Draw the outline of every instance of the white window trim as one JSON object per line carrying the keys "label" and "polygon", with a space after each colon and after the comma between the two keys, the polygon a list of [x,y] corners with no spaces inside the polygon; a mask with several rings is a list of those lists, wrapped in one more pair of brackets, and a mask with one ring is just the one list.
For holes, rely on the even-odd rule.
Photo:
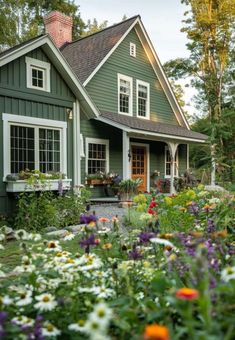
{"label": "white window trim", "polygon": [[[133,116],[133,78],[128,76],[124,75],[118,73],[117,76],[118,74],[118,113],[121,114],[129,116]],[[129,112],[127,113],[121,112],[120,109],[120,80],[129,81],[130,83],[130,93]]]}
{"label": "white window trim", "polygon": [[[164,161],[164,168],[165,166],[164,177],[167,178],[171,178],[171,175],[167,175],[166,172],[166,165],[167,153],[167,149],[169,152],[169,150],[168,146],[165,146]],[[174,177],[178,177],[179,175],[179,154],[178,149],[177,147],[176,154],[176,175],[174,175]]]}
{"label": "white window trim", "polygon": [[[130,56],[136,58],[136,44],[131,42],[130,43]],[[132,52],[133,50],[133,54]]]}
{"label": "white window trim", "polygon": [[[61,170],[61,172],[67,174],[67,122],[60,121],[47,119],[37,118],[18,115],[4,113],[2,114],[3,126],[3,157],[4,161],[3,178],[3,182],[7,175],[11,173],[10,160],[11,162],[10,155],[10,126],[13,124],[17,124],[23,126],[30,127],[53,128],[61,130],[60,137]],[[39,154],[38,150],[35,150],[35,169],[39,163]]]}
{"label": "white window trim", "polygon": [[[50,63],[46,62],[36,59],[28,57],[25,57],[26,67],[26,76],[27,88],[29,88],[43,91],[50,92],[50,70],[51,66]],[[34,67],[42,70],[44,75],[43,83],[43,87],[42,88],[35,86],[33,86],[32,81],[32,73],[31,71]]]}
{"label": "white window trim", "polygon": [[[136,114],[138,118],[147,119],[149,120],[150,118],[150,84],[141,80],[136,79]],[[147,99],[146,112],[146,117],[138,115],[138,100],[139,96],[138,95],[138,91],[139,85],[142,85],[147,87]]]}
{"label": "white window trim", "polygon": [[105,139],[90,138],[86,138],[86,153],[85,170],[86,174],[88,174],[88,144],[101,144],[106,145],[106,173],[110,172],[109,171],[109,140]]}

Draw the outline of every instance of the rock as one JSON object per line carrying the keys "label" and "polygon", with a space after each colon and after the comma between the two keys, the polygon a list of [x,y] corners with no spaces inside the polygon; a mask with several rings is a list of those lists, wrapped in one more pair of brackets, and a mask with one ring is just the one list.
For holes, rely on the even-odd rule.
{"label": "rock", "polygon": [[52,226],[53,227],[47,227],[43,230],[47,233],[52,232],[54,231],[57,231],[58,229],[57,228]]}
{"label": "rock", "polygon": [[206,185],[205,188],[205,190],[210,191],[216,191],[220,192],[229,193],[227,190],[222,187],[218,185]]}
{"label": "rock", "polygon": [[2,227],[4,228],[4,233],[7,235],[13,234],[14,232],[14,230],[10,227],[6,226]]}
{"label": "rock", "polygon": [[62,238],[66,236],[68,232],[68,230],[62,229],[63,230],[59,230],[48,232],[45,234],[48,236],[52,236],[56,238]]}
{"label": "rock", "polygon": [[80,225],[74,225],[67,227],[69,231],[72,231],[73,233],[77,233],[81,231],[81,230],[85,225],[86,224],[82,224]]}

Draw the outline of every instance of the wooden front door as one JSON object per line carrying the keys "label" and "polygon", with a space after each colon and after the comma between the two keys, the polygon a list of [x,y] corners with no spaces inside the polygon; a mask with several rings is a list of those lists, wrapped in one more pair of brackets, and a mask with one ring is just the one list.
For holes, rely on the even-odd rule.
{"label": "wooden front door", "polygon": [[131,169],[132,179],[141,178],[142,182],[138,189],[141,193],[147,191],[147,154],[146,147],[144,146],[137,146],[133,145],[132,148]]}

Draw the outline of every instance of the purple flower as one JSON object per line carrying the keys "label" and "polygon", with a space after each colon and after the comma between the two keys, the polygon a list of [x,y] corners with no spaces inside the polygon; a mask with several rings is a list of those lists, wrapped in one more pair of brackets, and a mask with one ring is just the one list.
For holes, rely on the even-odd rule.
{"label": "purple flower", "polygon": [[143,255],[136,249],[134,249],[128,253],[128,257],[133,260],[139,260],[143,258]]}
{"label": "purple flower", "polygon": [[0,324],[2,324],[6,321],[8,313],[4,311],[0,311]]}
{"label": "purple flower", "polygon": [[141,243],[145,243],[143,244],[150,242],[150,239],[154,237],[155,235],[156,234],[152,233],[143,232],[138,235],[140,242]]}
{"label": "purple flower", "polygon": [[198,205],[194,202],[192,202],[192,204],[188,206],[189,212],[190,212],[196,216],[198,215],[199,209]]}
{"label": "purple flower", "polygon": [[215,228],[214,221],[212,219],[208,219],[208,223],[207,230],[208,233],[212,233],[215,232]]}
{"label": "purple flower", "polygon": [[95,214],[89,215],[91,214],[81,214],[80,219],[80,223],[83,224],[89,224],[91,222],[96,222],[97,220],[97,216]]}
{"label": "purple flower", "polygon": [[96,242],[95,235],[93,234],[86,239],[80,241],[80,245],[81,247],[85,247],[96,246],[97,244],[97,240]]}

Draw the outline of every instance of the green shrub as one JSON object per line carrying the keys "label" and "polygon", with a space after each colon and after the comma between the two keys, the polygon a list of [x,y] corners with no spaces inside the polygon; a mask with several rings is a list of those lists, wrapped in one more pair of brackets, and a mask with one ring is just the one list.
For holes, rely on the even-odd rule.
{"label": "green shrub", "polygon": [[81,189],[79,196],[72,191],[60,196],[50,191],[32,192],[29,193],[25,192],[20,194],[17,206],[17,211],[14,225],[18,229],[23,228],[28,231],[34,230],[35,231],[40,231],[47,227],[54,227],[59,228],[80,222],[80,215],[85,209],[85,205],[89,197],[89,191],[85,189]]}

